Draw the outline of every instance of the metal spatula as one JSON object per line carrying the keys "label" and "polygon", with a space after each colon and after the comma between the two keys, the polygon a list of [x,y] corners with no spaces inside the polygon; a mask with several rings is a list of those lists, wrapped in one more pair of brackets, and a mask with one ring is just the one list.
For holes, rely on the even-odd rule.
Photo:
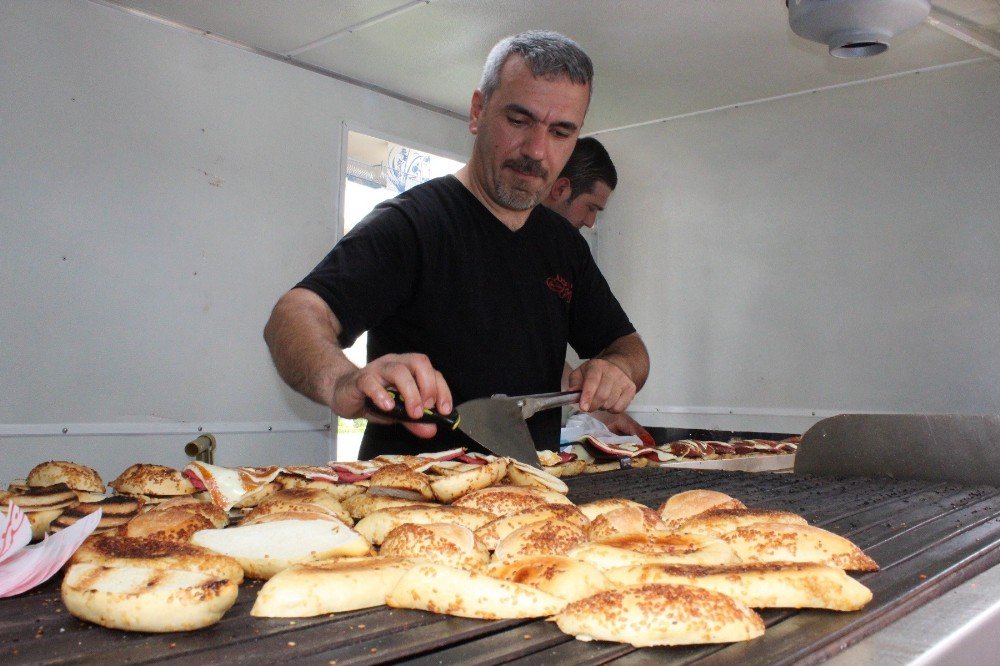
{"label": "metal spatula", "polygon": [[[525,420],[537,412],[578,402],[580,395],[579,391],[527,395],[512,397],[504,395],[469,400],[459,405],[447,416],[425,408],[423,417],[416,420],[460,430],[483,447],[497,455],[508,456],[525,463],[541,468],[532,437]],[[385,412],[369,402],[369,408],[381,411],[401,420],[414,421],[408,415],[401,399],[395,391],[389,390],[395,401],[394,409]]]}

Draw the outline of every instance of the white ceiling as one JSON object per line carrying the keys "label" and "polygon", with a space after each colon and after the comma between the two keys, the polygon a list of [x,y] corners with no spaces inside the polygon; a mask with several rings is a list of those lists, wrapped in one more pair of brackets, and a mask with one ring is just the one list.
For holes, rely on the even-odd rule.
{"label": "white ceiling", "polygon": [[590,132],[660,120],[664,118],[985,57],[1000,57],[1000,0],[936,0],[929,21],[893,39],[887,54],[845,61],[828,56],[826,47],[800,38],[789,30],[784,0],[281,0],[93,0],[201,31],[334,76],[345,78],[464,117],[486,53],[499,38],[528,29],[541,28],[559,31],[577,40],[594,60],[596,72],[594,97],[584,130]]}

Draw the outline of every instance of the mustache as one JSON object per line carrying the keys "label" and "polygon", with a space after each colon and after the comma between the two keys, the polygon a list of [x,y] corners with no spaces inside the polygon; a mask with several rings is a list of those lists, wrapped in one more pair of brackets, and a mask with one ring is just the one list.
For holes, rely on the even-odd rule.
{"label": "mustache", "polygon": [[524,158],[506,160],[502,165],[529,175],[543,178],[547,178],[548,174],[547,170],[543,167],[540,161],[533,160],[529,158],[523,157]]}

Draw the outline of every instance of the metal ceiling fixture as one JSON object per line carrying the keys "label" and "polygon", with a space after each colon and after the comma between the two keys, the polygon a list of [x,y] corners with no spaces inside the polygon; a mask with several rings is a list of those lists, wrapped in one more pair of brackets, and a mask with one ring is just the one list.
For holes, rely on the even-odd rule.
{"label": "metal ceiling fixture", "polygon": [[786,0],[790,27],[798,36],[828,45],[830,54],[842,58],[863,57],[877,55],[888,49],[890,39],[897,34],[915,27],[928,17],[931,7],[931,0]]}

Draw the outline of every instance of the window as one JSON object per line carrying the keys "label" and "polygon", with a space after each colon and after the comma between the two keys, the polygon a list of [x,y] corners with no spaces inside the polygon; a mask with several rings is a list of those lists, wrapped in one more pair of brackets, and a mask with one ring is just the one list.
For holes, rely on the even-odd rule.
{"label": "window", "polygon": [[[344,195],[343,230],[345,234],[370,212],[375,205],[429,179],[453,173],[462,167],[463,163],[374,137],[351,131],[348,135],[348,151]],[[338,419],[337,458],[344,461],[356,459],[365,422],[362,418],[354,421]],[[363,334],[345,353],[357,365],[362,366],[366,363],[367,335]]]}

